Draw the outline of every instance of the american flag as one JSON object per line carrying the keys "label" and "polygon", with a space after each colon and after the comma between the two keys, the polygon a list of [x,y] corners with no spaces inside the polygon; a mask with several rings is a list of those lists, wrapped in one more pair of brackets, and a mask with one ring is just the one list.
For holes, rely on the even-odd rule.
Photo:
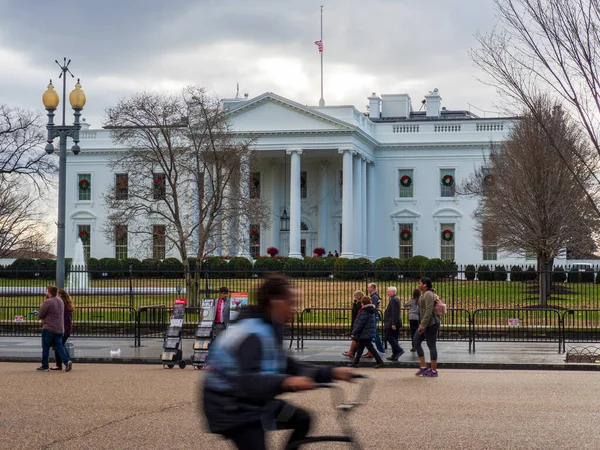
{"label": "american flag", "polygon": [[322,53],[323,51],[323,44],[322,40],[318,40],[314,42],[318,47],[319,52]]}

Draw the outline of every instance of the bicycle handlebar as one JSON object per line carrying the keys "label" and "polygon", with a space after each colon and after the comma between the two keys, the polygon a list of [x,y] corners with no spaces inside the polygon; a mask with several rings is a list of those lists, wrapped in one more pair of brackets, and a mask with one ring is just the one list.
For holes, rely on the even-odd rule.
{"label": "bicycle handlebar", "polygon": [[[335,388],[336,384],[334,382],[330,382],[328,383],[320,383],[318,384],[318,388],[328,389],[331,388]],[[365,375],[352,373],[354,374],[350,375],[352,379],[360,379],[367,380],[369,377]]]}

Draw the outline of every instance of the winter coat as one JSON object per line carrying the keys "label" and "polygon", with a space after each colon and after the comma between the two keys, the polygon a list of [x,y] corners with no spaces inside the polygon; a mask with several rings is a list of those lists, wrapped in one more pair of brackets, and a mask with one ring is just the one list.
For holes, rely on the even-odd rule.
{"label": "winter coat", "polygon": [[400,315],[401,309],[399,296],[395,295],[389,298],[389,302],[384,314],[384,329],[391,329],[394,325],[398,330],[402,325]]}
{"label": "winter coat", "polygon": [[419,304],[417,299],[411,298],[411,300],[410,300],[404,304],[404,308],[409,307],[409,320],[419,320]]}
{"label": "winter coat", "polygon": [[422,294],[419,300],[419,317],[420,325],[426,328],[435,324],[440,323],[440,319],[434,312],[435,300],[435,296],[431,289]]}
{"label": "winter coat", "polygon": [[375,338],[376,334],[376,320],[377,310],[374,305],[368,304],[363,306],[358,315],[353,328],[352,335],[357,340],[370,340]]}
{"label": "winter coat", "polygon": [[302,363],[288,357],[283,347],[283,326],[272,324],[264,313],[248,308],[241,313],[240,320],[233,326],[220,333],[211,346],[207,362],[208,368],[203,384],[204,411],[210,432],[221,433],[260,423],[266,426],[274,423],[273,410],[274,398],[283,393],[282,382],[290,376],[307,376],[319,383],[332,382],[331,368],[314,366]]}
{"label": "winter coat", "polygon": [[354,326],[354,324],[357,317],[362,307],[362,303],[359,301],[355,300],[352,307],[352,313],[351,330]]}

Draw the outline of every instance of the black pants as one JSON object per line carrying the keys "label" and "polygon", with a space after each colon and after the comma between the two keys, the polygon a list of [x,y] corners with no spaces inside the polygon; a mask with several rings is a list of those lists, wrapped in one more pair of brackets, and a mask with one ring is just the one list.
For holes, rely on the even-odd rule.
{"label": "black pants", "polygon": [[[409,322],[410,324],[410,328],[411,342],[413,342],[419,326],[419,320],[410,320]],[[412,346],[413,350],[415,348],[414,345]]]}
{"label": "black pants", "polygon": [[[293,430],[292,434],[288,442],[288,446],[294,442],[303,440],[309,432],[311,421],[310,415],[302,409],[293,406],[285,402],[281,401],[278,410],[278,415],[275,422],[278,430],[285,430],[289,429]],[[261,423],[257,423],[252,425],[243,427],[224,433],[225,437],[233,441],[237,448],[241,450],[266,450],[265,436],[265,432]]]}
{"label": "black pants", "polygon": [[385,339],[391,347],[392,351],[392,356],[397,357],[403,353],[402,349],[398,343],[399,333],[400,332],[398,328],[394,330],[390,328],[385,330]]}
{"label": "black pants", "polygon": [[353,364],[358,365],[363,352],[365,348],[373,355],[377,363],[378,364],[382,364],[383,360],[374,346],[371,339],[366,340],[358,340],[358,346],[357,351],[355,355],[355,360]]}
{"label": "black pants", "polygon": [[424,357],[424,351],[422,347],[422,343],[425,339],[430,352],[430,356],[432,361],[437,361],[438,355],[436,345],[437,335],[440,327],[440,323],[436,323],[436,324],[426,327],[423,333],[416,333],[413,341],[413,345],[416,350],[419,357]]}
{"label": "black pants", "polygon": [[[59,354],[55,348],[54,350],[54,354],[57,368],[58,367],[62,367],[62,361]],[[62,342],[63,346],[64,346],[66,342],[70,335],[71,334],[64,334],[62,338]],[[70,359],[70,356],[66,347],[65,345],[65,350]]]}

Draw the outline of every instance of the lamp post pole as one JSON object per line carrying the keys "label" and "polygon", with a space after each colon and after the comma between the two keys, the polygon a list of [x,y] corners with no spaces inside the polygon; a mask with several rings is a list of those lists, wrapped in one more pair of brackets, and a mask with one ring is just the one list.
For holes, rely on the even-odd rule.
{"label": "lamp post pole", "polygon": [[68,67],[71,61],[64,58],[64,64],[56,62],[62,70],[59,78],[63,77],[63,92],[62,125],[54,125],[54,114],[59,102],[58,94],[54,90],[51,79],[47,90],[43,96],[43,102],[48,114],[48,122],[47,126],[48,134],[45,150],[49,155],[54,152],[53,140],[59,137],[59,170],[58,203],[57,244],[56,285],[60,288],[64,288],[65,280],[65,232],[66,210],[66,175],[67,153],[67,138],[71,137],[74,142],[72,150],[76,156],[81,150],[78,144],[79,140],[79,132],[81,128],[80,119],[81,113],[86,101],[85,95],[78,80],[75,89],[71,92],[69,99],[74,112],[74,125],[65,125],[66,115],[66,79],[67,73],[74,77]]}

